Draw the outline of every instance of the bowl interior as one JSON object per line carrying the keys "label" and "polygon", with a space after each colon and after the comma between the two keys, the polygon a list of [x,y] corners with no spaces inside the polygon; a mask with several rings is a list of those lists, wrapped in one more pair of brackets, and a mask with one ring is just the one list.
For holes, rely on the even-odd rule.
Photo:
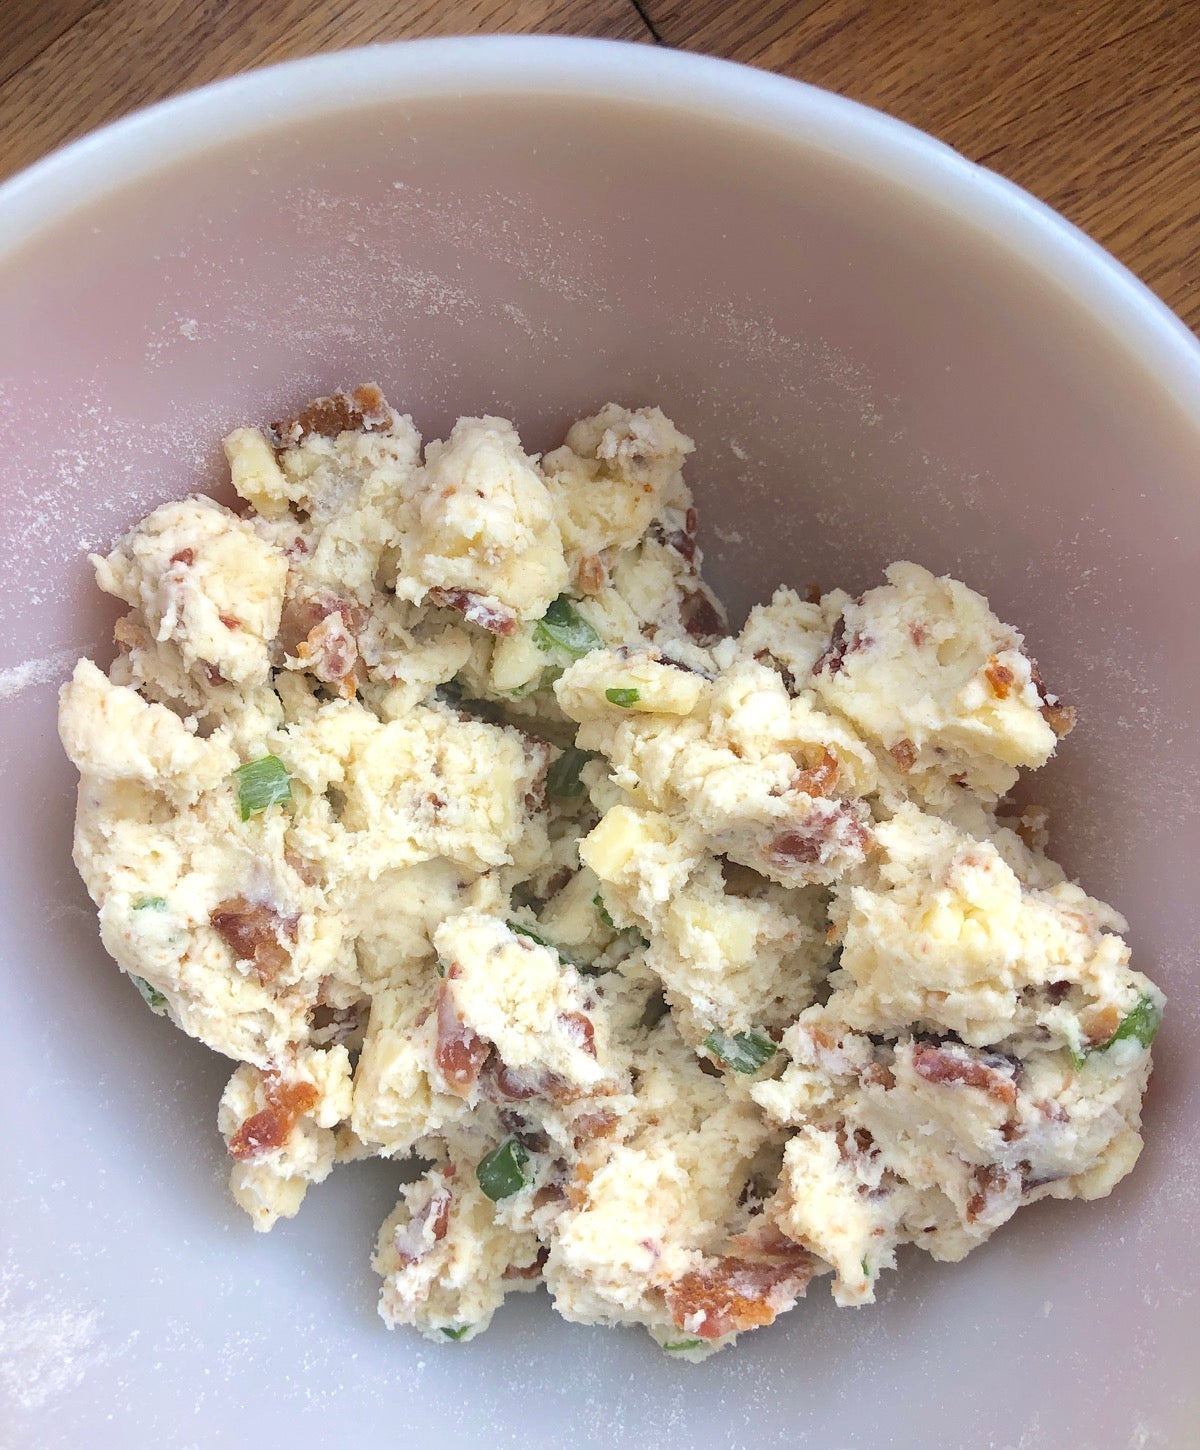
{"label": "bowl interior", "polygon": [[[796,90],[797,124],[789,136],[710,109],[577,96],[547,85],[537,94],[454,95],[351,105],[338,117],[270,126],[132,180],[0,258],[0,386],[7,450],[0,521],[0,787],[9,842],[0,878],[6,933],[0,988],[9,1029],[3,1072],[10,1250],[0,1293],[0,1386],[23,1444],[184,1442],[318,1443],[330,1430],[426,1433],[464,1445],[573,1443],[732,1445],[1183,1444],[1197,1406],[1192,1360],[1199,1171],[1189,1145],[1200,1119],[1189,1045],[1198,1023],[1189,988],[1200,917],[1192,881],[1197,851],[1196,488],[1200,427],[1108,320],[945,197],[915,195],[885,164],[841,154],[802,122],[825,102]],[[225,1199],[214,1105],[229,1068],[144,1011],[99,947],[91,907],[69,861],[74,778],[54,734],[54,688],[81,651],[109,658],[111,618],[84,558],[162,499],[220,485],[221,433],[358,380],[373,380],[434,439],[462,412],[511,415],[531,449],[554,445],[569,420],[608,400],[659,403],[699,444],[691,469],[710,577],[738,615],[780,582],[868,587],[895,557],[956,573],[1024,631],[1049,683],[1079,707],[1082,724],[1029,793],[1054,808],[1056,852],[1087,886],[1125,911],[1136,956],[1172,998],[1147,1108],[1148,1146],[1136,1171],[1105,1203],[1036,1206],[960,1267],[908,1255],[873,1309],[835,1311],[825,1292],[700,1370],[664,1362],[640,1335],[563,1326],[539,1295],[513,1300],[477,1344],[441,1349],[379,1325],[367,1258],[401,1169],[378,1163],[344,1168],[265,1241]]]}

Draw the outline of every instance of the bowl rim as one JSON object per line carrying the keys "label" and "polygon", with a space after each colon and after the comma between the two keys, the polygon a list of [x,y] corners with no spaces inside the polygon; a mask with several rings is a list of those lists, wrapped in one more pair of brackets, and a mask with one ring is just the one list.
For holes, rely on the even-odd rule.
{"label": "bowl rim", "polygon": [[646,105],[736,123],[857,167],[960,225],[986,234],[1082,307],[1170,398],[1200,421],[1200,339],[1133,273],[1078,227],[1019,186],[905,122],[825,89],[748,65],[646,43],[562,36],[471,35],[390,42],[331,52],[257,68],[147,106],[66,144],[0,184],[0,268],[42,232],[94,202],[213,148],[301,121],[402,101],[489,95],[562,96]]}

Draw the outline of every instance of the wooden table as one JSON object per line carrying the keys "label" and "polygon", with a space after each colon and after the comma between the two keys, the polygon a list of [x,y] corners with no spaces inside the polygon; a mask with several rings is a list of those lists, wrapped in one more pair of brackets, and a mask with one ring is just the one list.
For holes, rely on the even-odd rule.
{"label": "wooden table", "polygon": [[1083,227],[1140,275],[1194,328],[1200,327],[1200,0],[323,0],[0,0],[0,177],[24,166],[59,144],[143,104],[255,65],[319,51],[396,38],[484,31],[575,33],[684,47],[768,67],[871,103],[923,128],[1031,190]]}

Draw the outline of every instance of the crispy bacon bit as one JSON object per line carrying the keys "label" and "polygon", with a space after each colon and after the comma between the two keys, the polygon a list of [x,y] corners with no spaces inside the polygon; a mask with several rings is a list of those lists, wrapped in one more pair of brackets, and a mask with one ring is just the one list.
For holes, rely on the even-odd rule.
{"label": "crispy bacon bit", "polygon": [[1003,700],[1010,695],[1015,679],[1014,671],[1008,666],[1000,663],[996,655],[991,655],[984,672],[995,697]]}
{"label": "crispy bacon bit", "polygon": [[1013,1076],[970,1055],[966,1050],[920,1044],[914,1047],[912,1057],[914,1071],[924,1080],[934,1084],[959,1084],[983,1091],[1000,1103],[1010,1106],[1016,1102],[1017,1090]]}
{"label": "crispy bacon bit", "polygon": [[821,862],[827,853],[839,847],[845,850],[865,852],[870,836],[847,802],[819,800],[805,818],[773,837],[766,849],[767,860],[778,868],[786,869],[801,865],[813,865]]}
{"label": "crispy bacon bit", "polygon": [[170,562],[174,564],[179,564],[185,566],[191,566],[194,562],[194,551],[190,548],[183,548],[171,556]]}
{"label": "crispy bacon bit", "polygon": [[794,789],[811,797],[818,797],[827,795],[836,781],[839,770],[839,763],[833,752],[826,748],[819,763],[800,772],[793,782]]}
{"label": "crispy bacon bit", "polygon": [[325,683],[336,685],[342,698],[353,699],[358,687],[365,679],[365,668],[359,656],[357,640],[344,611],[340,610],[324,617],[295,648],[296,658],[309,667],[314,676]]}
{"label": "crispy bacon bit", "polygon": [[680,617],[684,628],[691,637],[699,641],[721,635],[723,628],[723,622],[720,614],[709,597],[701,590],[688,591],[684,590],[680,605]]}
{"label": "crispy bacon bit", "polygon": [[697,547],[695,538],[689,533],[676,529],[666,536],[665,542],[667,546],[680,555],[690,566],[694,562]]}
{"label": "crispy bacon bit", "polygon": [[463,615],[465,619],[496,635],[507,637],[512,635],[517,631],[518,621],[517,615],[495,600],[461,589],[432,588],[429,592],[429,597],[434,604],[455,610]]}
{"label": "crispy bacon bit", "polygon": [[917,751],[911,740],[903,737],[888,749],[901,773],[907,773],[912,769],[917,757]]}
{"label": "crispy bacon bit", "polygon": [[295,657],[301,644],[309,640],[314,631],[326,620],[334,616],[340,616],[345,629],[355,637],[367,624],[367,613],[359,603],[328,591],[322,591],[315,595],[303,598],[290,596],[285,599],[275,643],[278,650],[287,655]]}
{"label": "crispy bacon bit", "polygon": [[1019,1122],[1009,1119],[1000,1125],[999,1131],[1002,1139],[1005,1143],[1010,1143],[1024,1136],[1024,1129]]}
{"label": "crispy bacon bit", "polygon": [[263,1076],[267,1105],[242,1123],[231,1137],[228,1146],[229,1155],[239,1161],[246,1161],[281,1147],[290,1135],[299,1117],[316,1106],[319,1095],[314,1084],[302,1081],[281,1083],[275,1073],[269,1073]]}
{"label": "crispy bacon bit", "polygon": [[769,1324],[805,1292],[814,1268],[812,1257],[798,1245],[791,1245],[789,1256],[770,1259],[723,1256],[710,1261],[704,1269],[688,1273],[665,1289],[666,1304],[676,1327],[703,1340],[714,1340],[730,1333]]}
{"label": "crispy bacon bit", "polygon": [[821,586],[817,582],[813,581],[806,586],[804,597],[806,602],[813,605],[819,604],[822,596]]}
{"label": "crispy bacon bit", "polygon": [[1091,1013],[1082,1024],[1087,1044],[1091,1046],[1108,1042],[1117,1030],[1122,1016],[1114,1006],[1110,1005]]}
{"label": "crispy bacon bit", "polygon": [[299,916],[287,916],[265,903],[252,901],[240,894],[219,903],[210,914],[210,925],[234,951],[237,960],[251,960],[260,981],[264,985],[273,981],[291,963],[291,949],[295,942]]}
{"label": "crispy bacon bit", "polygon": [[815,676],[827,670],[830,675],[835,675],[841,671],[847,649],[845,616],[840,616],[833,627],[829,643],[812,667],[812,674]]}
{"label": "crispy bacon bit", "polygon": [[570,1208],[578,1210],[584,1207],[590,1198],[588,1189],[594,1170],[586,1165],[580,1165],[576,1170],[570,1182],[566,1185],[564,1190],[567,1203]]}
{"label": "crispy bacon bit", "polygon": [[585,1143],[611,1135],[617,1127],[618,1117],[614,1111],[605,1109],[594,1112],[582,1114],[572,1122],[574,1148],[579,1151]]}
{"label": "crispy bacon bit", "polygon": [[988,1208],[990,1199],[995,1195],[1004,1192],[1009,1183],[1010,1174],[1002,1165],[992,1164],[977,1169],[972,1179],[976,1189],[967,1201],[965,1215],[968,1223],[974,1223]]}
{"label": "crispy bacon bit", "polygon": [[861,1074],[860,1081],[865,1086],[876,1086],[889,1090],[895,1086],[895,1077],[890,1068],[883,1064],[873,1063],[867,1066]]}
{"label": "crispy bacon bit", "polygon": [[1076,724],[1076,712],[1073,706],[1063,704],[1057,701],[1048,701],[1040,708],[1040,713],[1057,737],[1062,738],[1069,734]]}
{"label": "crispy bacon bit", "polygon": [[215,687],[228,683],[219,669],[214,665],[209,662],[204,662],[203,669],[206,680],[210,686]]}
{"label": "crispy bacon bit", "polygon": [[434,1057],[436,1065],[450,1091],[466,1098],[478,1079],[491,1049],[489,1043],[458,1018],[451,994],[451,980],[462,973],[457,964],[451,964],[447,971],[447,979],[440,984],[437,1000],[437,1037]]}
{"label": "crispy bacon bit", "polygon": [[573,1043],[593,1058],[597,1055],[594,1039],[594,1028],[590,1019],[582,1013],[576,1012],[559,1013],[558,1020]]}
{"label": "crispy bacon bit", "polygon": [[548,1258],[548,1251],[544,1246],[539,1249],[535,1258],[531,1264],[524,1266],[509,1265],[504,1271],[503,1278],[507,1280],[535,1280],[541,1277],[542,1271]]}
{"label": "crispy bacon bit", "polygon": [[414,1212],[407,1224],[396,1229],[393,1241],[397,1256],[402,1266],[409,1267],[430,1253],[434,1245],[445,1238],[448,1230],[452,1198],[448,1188],[442,1187],[437,1190],[423,1206]]}
{"label": "crispy bacon bit", "polygon": [[1029,657],[1031,680],[1042,702],[1040,712],[1042,717],[1058,737],[1062,738],[1072,730],[1076,723],[1076,712],[1073,706],[1063,704],[1059,697],[1048,691],[1036,660]]}
{"label": "crispy bacon bit", "polygon": [[486,1096],[491,1100],[523,1101],[536,1096],[541,1086],[537,1074],[508,1067],[494,1054],[488,1061],[487,1072],[487,1082],[483,1085]]}
{"label": "crispy bacon bit", "polygon": [[272,430],[279,439],[282,446],[294,446],[311,435],[335,438],[345,431],[375,432],[384,430],[391,425],[391,412],[379,389],[373,385],[361,385],[349,396],[342,391],[315,399],[296,417],[272,424]]}
{"label": "crispy bacon bit", "polygon": [[580,592],[585,595],[594,595],[600,593],[607,581],[607,571],[603,559],[598,555],[588,555],[581,559],[577,568],[576,578]]}
{"label": "crispy bacon bit", "polygon": [[911,642],[915,648],[920,648],[925,644],[928,638],[928,632],[924,625],[918,621],[909,625],[909,635]]}
{"label": "crispy bacon bit", "polygon": [[1049,1121],[1059,1123],[1064,1123],[1068,1121],[1068,1115],[1059,1102],[1052,1099],[1046,1099],[1035,1104],[1036,1109]]}
{"label": "crispy bacon bit", "polygon": [[224,614],[219,614],[218,617],[221,624],[228,630],[233,631],[240,630],[242,627],[241,621],[232,616]]}

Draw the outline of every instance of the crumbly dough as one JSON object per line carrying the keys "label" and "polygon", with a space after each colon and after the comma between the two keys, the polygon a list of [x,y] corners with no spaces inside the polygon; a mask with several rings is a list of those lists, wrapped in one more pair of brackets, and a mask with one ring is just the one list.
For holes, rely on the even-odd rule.
{"label": "crumbly dough", "polygon": [[903,562],[857,600],[837,590],[809,603],[782,588],[734,634],[700,576],[695,515],[681,469],[692,445],[658,409],[607,406],[539,460],[501,418],[461,418],[445,441],[428,443],[369,386],[321,400],[268,430],[238,429],[225,443],[240,513],[199,497],[159,507],[95,565],[99,586],[127,604],[109,673],[83,659],[61,697],[60,734],[81,775],[74,857],[98,909],[103,943],[152,1008],[237,1064],[219,1105],[235,1200],[266,1231],[340,1162],[368,1156],[420,1161],[377,1241],[383,1319],[450,1341],[480,1334],[507,1294],[545,1285],[563,1317],[585,1323],[640,1324],[671,1354],[695,1360],[789,1308],[824,1273],[839,1304],[865,1303],[904,1243],[957,1260],[1034,1199],[1103,1196],[1133,1166],[1161,992],[1130,966],[1119,914],[1083,892],[1045,855],[1045,813],[1009,802],[1019,771],[1043,766],[1072,722],[1012,630],[967,586]]}

